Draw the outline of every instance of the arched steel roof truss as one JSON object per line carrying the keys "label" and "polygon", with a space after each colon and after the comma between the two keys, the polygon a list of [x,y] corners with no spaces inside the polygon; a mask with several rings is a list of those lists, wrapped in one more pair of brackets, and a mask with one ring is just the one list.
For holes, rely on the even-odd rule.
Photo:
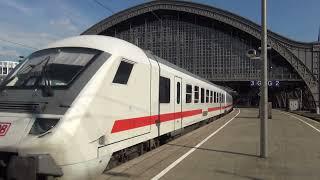
{"label": "arched steel roof truss", "polygon": [[[188,2],[164,0],[162,1],[154,1],[139,5],[128,9],[111,16],[103,20],[90,28],[81,34],[100,34],[107,29],[122,22],[139,15],[158,10],[170,10],[191,13],[197,15],[207,17],[222,22],[247,33],[260,40],[260,26],[247,19],[224,10],[200,4]],[[285,58],[298,73],[305,82],[312,94],[317,106],[319,101],[319,82],[318,84],[319,68],[320,44],[319,43],[307,43],[295,41],[289,39],[272,32],[268,30],[268,44],[276,51]],[[313,52],[312,57],[316,65],[313,69],[308,68],[304,62],[291,50],[294,49],[306,49]]]}

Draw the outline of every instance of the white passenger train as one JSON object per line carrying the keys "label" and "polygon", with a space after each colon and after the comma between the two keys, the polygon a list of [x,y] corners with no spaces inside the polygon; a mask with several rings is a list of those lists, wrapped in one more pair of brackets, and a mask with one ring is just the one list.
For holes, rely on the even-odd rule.
{"label": "white passenger train", "polygon": [[0,177],[4,178],[29,179],[43,179],[47,176],[58,177],[62,179],[92,179],[101,174],[107,165],[126,157],[134,148],[143,150],[157,143],[163,137],[168,137],[178,133],[184,128],[227,112],[232,109],[232,96],[218,86],[196,76],[149,53],[130,43],[112,37],[91,35],[73,37],[62,40],[32,54],[9,74],[0,88]]}

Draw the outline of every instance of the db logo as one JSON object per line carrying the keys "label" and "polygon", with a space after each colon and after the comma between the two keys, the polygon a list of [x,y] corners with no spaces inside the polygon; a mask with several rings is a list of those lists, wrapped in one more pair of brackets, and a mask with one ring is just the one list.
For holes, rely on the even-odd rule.
{"label": "db logo", "polygon": [[11,123],[6,123],[0,122],[0,136],[5,136],[10,127]]}

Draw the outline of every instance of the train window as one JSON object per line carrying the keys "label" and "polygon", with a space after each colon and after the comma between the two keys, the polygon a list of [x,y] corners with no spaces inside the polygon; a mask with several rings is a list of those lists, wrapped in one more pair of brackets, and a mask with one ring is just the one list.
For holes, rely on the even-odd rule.
{"label": "train window", "polygon": [[186,103],[191,103],[192,99],[192,85],[187,84],[186,87]]}
{"label": "train window", "polygon": [[177,104],[180,104],[180,100],[181,94],[180,95],[181,91],[180,82],[177,82]]}
{"label": "train window", "polygon": [[213,103],[213,91],[210,91],[210,103]]}
{"label": "train window", "polygon": [[201,103],[204,103],[205,93],[204,88],[201,88]]}
{"label": "train window", "polygon": [[217,103],[216,94],[216,92],[214,92],[214,103]]}
{"label": "train window", "polygon": [[[23,63],[17,67],[17,71],[13,73],[6,83],[6,87],[21,89],[43,87],[47,86],[48,82],[50,87],[55,88],[59,87],[64,88],[69,88],[69,86],[90,64],[92,62],[101,54],[101,51],[92,49],[73,47],[66,47],[62,48],[53,48],[41,50],[36,52],[32,54],[27,58],[26,57],[25,63]],[[45,71],[45,77],[43,74]]]}
{"label": "train window", "polygon": [[206,90],[206,103],[209,103],[209,90]]}
{"label": "train window", "polygon": [[123,84],[127,84],[129,78],[133,67],[133,64],[123,61],[122,60],[119,66],[115,76],[113,80],[113,83]]}
{"label": "train window", "polygon": [[162,103],[170,103],[170,79],[160,76],[159,89],[159,102]]}
{"label": "train window", "polygon": [[194,103],[198,103],[199,101],[199,87],[198,86],[194,86]]}

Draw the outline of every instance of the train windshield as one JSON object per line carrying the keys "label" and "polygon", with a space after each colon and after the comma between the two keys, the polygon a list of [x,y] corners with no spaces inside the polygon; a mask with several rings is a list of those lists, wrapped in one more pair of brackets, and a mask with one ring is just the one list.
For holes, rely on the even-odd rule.
{"label": "train windshield", "polygon": [[36,52],[32,54],[12,73],[3,81],[2,87],[15,88],[32,88],[45,86],[56,87],[67,87],[90,63],[101,51],[91,49],[83,48],[56,48],[52,49],[41,50]]}

